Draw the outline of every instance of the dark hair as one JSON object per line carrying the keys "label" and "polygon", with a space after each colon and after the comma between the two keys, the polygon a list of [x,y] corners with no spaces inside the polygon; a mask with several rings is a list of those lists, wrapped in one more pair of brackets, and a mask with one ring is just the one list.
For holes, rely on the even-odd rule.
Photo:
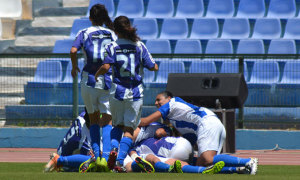
{"label": "dark hair", "polygon": [[164,96],[165,98],[169,97],[173,98],[173,94],[169,91],[164,91],[160,93],[158,93]]}
{"label": "dark hair", "polygon": [[90,121],[88,113],[86,107],[83,109],[85,110],[85,114],[83,118],[85,119],[85,122],[88,129],[89,129],[90,125]]}
{"label": "dark hair", "polygon": [[90,12],[90,16],[89,16],[92,21],[97,25],[103,26],[101,25],[105,24],[106,26],[106,27],[112,30],[113,30],[113,24],[108,14],[108,12],[104,5],[100,4],[95,4],[95,5],[91,7]]}
{"label": "dark hair", "polygon": [[136,28],[131,26],[130,21],[127,16],[120,16],[115,19],[113,24],[114,26],[114,31],[118,34],[122,35],[125,39],[128,39],[134,42],[136,42],[140,40],[140,39],[136,33],[137,29]]}

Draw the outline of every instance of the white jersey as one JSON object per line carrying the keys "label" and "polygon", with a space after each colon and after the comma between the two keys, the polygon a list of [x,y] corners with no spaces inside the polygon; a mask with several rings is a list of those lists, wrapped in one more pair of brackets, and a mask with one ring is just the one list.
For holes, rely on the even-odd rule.
{"label": "white jersey", "polygon": [[202,121],[208,117],[211,116],[217,117],[215,113],[208,109],[203,107],[199,107],[188,103],[178,97],[173,97],[170,101],[159,108],[160,113],[161,112],[163,120],[169,120],[172,125],[180,132],[183,137],[189,140],[192,144],[196,143],[198,132],[199,127],[202,125]]}
{"label": "white jersey", "polygon": [[163,124],[158,122],[154,122],[147,126],[141,127],[140,131],[135,141],[136,145],[137,144],[146,139],[150,138],[155,137],[155,133],[157,129],[162,128],[164,128],[168,135],[170,135],[170,130],[168,126],[167,128],[167,126]]}

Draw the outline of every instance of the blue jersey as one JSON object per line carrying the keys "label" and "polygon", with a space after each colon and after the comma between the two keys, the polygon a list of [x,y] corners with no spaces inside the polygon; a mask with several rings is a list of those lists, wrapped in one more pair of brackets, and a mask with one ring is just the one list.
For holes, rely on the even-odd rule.
{"label": "blue jersey", "polygon": [[57,153],[60,155],[64,156],[68,156],[74,154],[79,154],[88,155],[91,148],[90,141],[91,143],[89,129],[86,127],[84,117],[85,112],[82,112],[72,124],[70,128],[57,149]]}
{"label": "blue jersey", "polygon": [[[89,73],[89,76],[87,85],[94,87],[95,85],[94,75],[102,64],[104,57],[104,55],[105,45],[111,42],[111,41],[115,41],[117,38],[115,34],[112,30],[99,26],[92,26],[90,27],[79,31],[73,44],[73,47],[76,47],[80,51],[81,47],[85,57],[85,64],[83,70]],[[103,80],[105,83],[105,89],[109,89],[110,88],[111,80],[111,69],[109,72],[105,74]]]}
{"label": "blue jersey", "polygon": [[106,47],[105,57],[103,63],[104,64],[111,64],[113,72],[113,83],[114,87],[112,91],[114,92],[116,99],[121,100],[128,99],[137,100],[143,96],[143,77],[144,75],[143,68],[151,69],[155,66],[155,62],[144,44],[140,41],[136,42],[136,43],[128,40],[122,39],[118,39],[117,41],[109,43]]}
{"label": "blue jersey", "polygon": [[198,127],[202,125],[201,124],[202,119],[207,117],[208,116],[217,116],[212,111],[208,109],[203,107],[199,107],[186,102],[180,98],[179,97],[175,97],[170,100],[170,101],[159,108],[160,113],[161,112],[163,120],[169,120],[172,125],[180,132],[182,136],[190,141],[192,145],[196,143],[197,137],[197,133]]}

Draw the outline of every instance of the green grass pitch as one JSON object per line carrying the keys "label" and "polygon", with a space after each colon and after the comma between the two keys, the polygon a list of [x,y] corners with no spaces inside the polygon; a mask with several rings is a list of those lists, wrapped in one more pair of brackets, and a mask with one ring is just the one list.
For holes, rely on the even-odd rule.
{"label": "green grass pitch", "polygon": [[114,173],[88,173],[84,174],[74,173],[59,173],[55,172],[51,173],[42,173],[43,169],[44,163],[0,163],[0,180],[12,180],[16,179],[20,180],[34,179],[45,180],[49,179],[62,180],[73,180],[78,179],[83,180],[87,179],[116,180],[159,180],[166,179],[181,180],[179,179],[188,180],[214,180],[218,179],[227,180],[259,179],[270,179],[274,180],[291,179],[299,179],[300,175],[300,166],[282,166],[260,165],[258,170],[258,174],[254,176],[237,174],[220,174],[212,175],[190,174],[180,174],[158,173],[151,174],[141,173],[124,173],[120,174]]}

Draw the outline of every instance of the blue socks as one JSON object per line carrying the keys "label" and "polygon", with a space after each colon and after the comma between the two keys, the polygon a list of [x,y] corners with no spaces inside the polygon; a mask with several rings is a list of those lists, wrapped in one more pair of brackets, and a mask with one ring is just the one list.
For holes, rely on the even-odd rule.
{"label": "blue socks", "polygon": [[223,161],[225,162],[225,166],[228,167],[236,167],[245,166],[247,162],[248,162],[252,159],[248,158],[241,158],[228,155],[224,154],[221,154],[214,156],[213,162],[214,164],[219,161]]}
{"label": "blue socks", "polygon": [[102,127],[102,139],[103,147],[102,158],[103,156],[106,160],[107,162],[111,148],[111,133],[112,127],[111,125],[107,125]]}
{"label": "blue socks", "polygon": [[90,130],[91,142],[92,147],[96,160],[100,155],[100,128],[98,124],[94,124],[90,126]]}
{"label": "blue socks", "polygon": [[133,172],[141,172],[142,170],[134,160],[131,165],[131,168]]}
{"label": "blue socks", "polygon": [[218,173],[226,174],[230,174],[237,173],[237,168],[235,167],[223,167],[221,171]]}
{"label": "blue socks", "polygon": [[204,172],[202,171],[206,169],[205,168],[207,167],[197,166],[186,165],[182,167],[183,174],[184,173],[201,173]]}
{"label": "blue socks", "polygon": [[76,168],[78,169],[81,164],[91,158],[91,156],[76,154],[78,155],[64,156],[60,156],[57,161],[57,165],[60,166],[67,167]]}
{"label": "blue socks", "polygon": [[170,165],[162,162],[158,162],[156,163],[155,163],[154,167],[156,172],[168,172],[168,171],[170,167]]}
{"label": "blue socks", "polygon": [[126,157],[128,153],[128,152],[131,148],[133,144],[133,142],[131,138],[127,137],[123,137],[120,142],[120,148],[118,152],[118,155],[116,160],[119,161],[122,166],[124,161],[124,160]]}
{"label": "blue socks", "polygon": [[123,134],[123,132],[120,128],[114,127],[111,131],[111,149],[113,148],[117,148],[118,150],[120,142],[120,141]]}

